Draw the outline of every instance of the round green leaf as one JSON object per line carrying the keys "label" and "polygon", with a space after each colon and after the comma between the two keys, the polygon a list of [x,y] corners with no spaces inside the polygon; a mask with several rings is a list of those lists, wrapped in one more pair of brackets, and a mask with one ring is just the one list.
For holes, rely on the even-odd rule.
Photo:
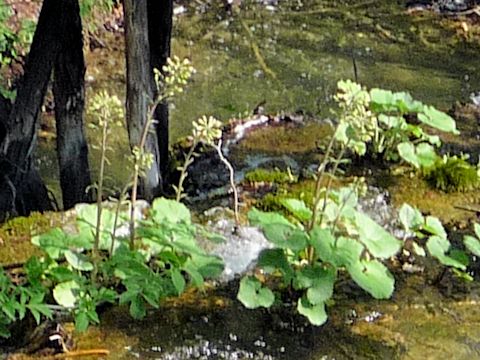
{"label": "round green leaf", "polygon": [[354,281],[362,288],[369,293],[375,298],[380,299],[384,299],[388,298],[392,295],[394,288],[394,279],[392,275],[389,271],[383,264],[376,260],[370,261],[362,260],[347,267],[349,273]]}
{"label": "round green leaf", "polygon": [[306,298],[302,298],[298,301],[297,308],[298,312],[308,318],[311,324],[318,326],[323,325],[327,321],[328,317],[325,310],[325,303],[320,303],[313,306]]}
{"label": "round green leaf", "polygon": [[53,295],[56,302],[60,305],[66,308],[74,308],[77,300],[77,292],[80,287],[77,282],[72,280],[73,281],[64,282],[56,285],[53,291]]}
{"label": "round green leaf", "polygon": [[254,277],[245,277],[241,280],[239,290],[237,295],[237,299],[247,308],[252,309],[260,307],[264,307],[268,308],[272,305],[275,299],[273,292],[270,289],[263,287],[261,283]]}

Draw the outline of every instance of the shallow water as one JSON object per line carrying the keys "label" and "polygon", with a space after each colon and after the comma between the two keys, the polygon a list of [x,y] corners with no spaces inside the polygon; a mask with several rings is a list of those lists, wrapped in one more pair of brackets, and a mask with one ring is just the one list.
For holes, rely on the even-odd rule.
{"label": "shallow water", "polygon": [[[359,82],[367,86],[409,91],[417,98],[446,110],[457,100],[467,101],[471,92],[480,90],[480,74],[476,70],[480,61],[480,45],[478,40],[456,34],[450,23],[438,15],[427,13],[417,16],[406,15],[404,4],[385,0],[370,0],[363,2],[348,0],[339,1],[315,0],[304,1],[284,0],[272,3],[244,0],[241,9],[227,14],[218,1],[186,3],[185,11],[174,18],[173,54],[191,59],[197,71],[184,93],[171,102],[171,141],[190,133],[192,121],[205,114],[215,116],[223,121],[250,113],[258,104],[265,102],[264,109],[268,113],[301,111],[319,118],[331,116],[332,99],[338,79],[355,77],[354,61]],[[108,47],[88,54],[88,95],[102,88],[124,97],[124,60],[121,34],[108,36]],[[118,130],[112,139],[114,151],[109,154],[112,164],[107,171],[112,185],[119,186],[127,181],[125,154],[129,152],[126,131]],[[48,140],[41,143],[39,156],[41,173],[55,193],[59,193],[56,173],[52,164],[56,162],[54,141]],[[91,148],[92,173],[95,180],[99,152]],[[89,139],[92,144],[99,135],[89,130]]]}

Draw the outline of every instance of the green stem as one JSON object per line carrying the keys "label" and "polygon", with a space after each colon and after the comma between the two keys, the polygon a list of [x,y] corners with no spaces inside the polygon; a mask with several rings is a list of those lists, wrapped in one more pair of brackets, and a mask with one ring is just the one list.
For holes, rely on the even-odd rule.
{"label": "green stem", "polygon": [[183,183],[187,176],[187,169],[190,164],[191,166],[191,159],[194,153],[195,149],[198,144],[198,140],[194,139],[192,144],[185,158],[185,161],[181,169],[179,182],[176,191],[176,202],[180,202],[183,192]]}
{"label": "green stem", "polygon": [[92,282],[95,284],[98,272],[99,254],[99,247],[101,232],[101,222],[103,206],[102,207],[103,189],[104,173],[105,169],[107,145],[108,125],[107,121],[104,121],[102,127],[102,133],[101,156],[99,178],[97,189],[97,218],[96,227],[95,238],[92,251],[92,257],[94,268],[92,272]]}
{"label": "green stem", "polygon": [[[141,166],[139,158],[135,158],[134,171],[132,185],[132,191],[130,209],[130,249],[134,251],[135,245],[135,212],[136,202],[138,194],[138,186],[140,170],[140,166]],[[139,146],[140,152],[143,153],[146,141],[150,128],[153,123],[153,116],[155,109],[161,100],[159,97],[153,104],[151,108],[147,119],[142,130],[142,134]]]}

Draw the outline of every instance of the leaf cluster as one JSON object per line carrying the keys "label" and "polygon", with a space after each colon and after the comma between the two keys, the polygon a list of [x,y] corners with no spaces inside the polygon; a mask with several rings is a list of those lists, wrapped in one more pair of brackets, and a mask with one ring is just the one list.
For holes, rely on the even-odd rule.
{"label": "leaf cluster", "polygon": [[85,330],[90,323],[99,324],[98,305],[105,303],[128,304],[132,318],[143,318],[149,306],[158,307],[161,300],[168,296],[179,296],[190,286],[201,287],[206,278],[215,277],[223,271],[223,262],[217,257],[209,255],[196,243],[197,232],[201,230],[202,235],[208,234],[208,231],[191,222],[190,211],[183,205],[174,201],[161,198],[155,200],[146,219],[137,223],[137,248],[130,250],[126,230],[129,221],[127,213],[121,213],[118,219],[114,212],[107,208],[102,210],[99,247],[101,258],[97,280],[93,280],[94,261],[92,251],[95,238],[98,206],[85,204],[77,206],[77,233],[73,234],[58,228],[32,238],[32,242],[44,251],[45,255],[42,259],[31,258],[25,267],[27,276],[24,284],[20,286],[13,283],[4,272],[0,272],[0,302],[3,312],[0,316],[0,335],[8,337],[8,326],[16,320],[23,318],[28,309],[39,322],[41,314],[51,318],[52,312],[45,300],[51,292],[56,303],[73,315],[77,330]]}
{"label": "leaf cluster", "polygon": [[335,98],[339,106],[339,125],[335,134],[336,140],[360,155],[365,155],[368,150],[373,157],[378,156],[387,161],[397,161],[401,159],[418,169],[431,167],[439,157],[434,149],[441,145],[440,137],[427,132],[428,128],[447,133],[458,134],[455,121],[449,115],[419,101],[413,99],[408,92],[396,92],[375,88],[369,91],[357,83],[348,80],[338,82],[338,92]]}

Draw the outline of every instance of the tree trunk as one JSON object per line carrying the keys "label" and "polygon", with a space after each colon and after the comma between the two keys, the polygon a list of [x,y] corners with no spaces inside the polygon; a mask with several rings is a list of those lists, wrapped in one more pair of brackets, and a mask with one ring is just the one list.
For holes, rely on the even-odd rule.
{"label": "tree trunk", "polygon": [[10,215],[25,215],[32,211],[42,211],[52,209],[47,190],[43,182],[32,164],[32,156],[36,141],[39,114],[53,66],[59,49],[57,38],[58,34],[65,31],[65,19],[63,15],[64,5],[73,0],[44,0],[38,23],[28,57],[25,64],[24,75],[17,88],[17,96],[9,117],[6,123],[6,135],[0,146],[0,168],[2,172],[0,182],[0,220]]}
{"label": "tree trunk", "polygon": [[63,17],[68,18],[66,31],[60,34],[58,40],[61,44],[61,49],[55,62],[53,91],[55,102],[55,112],[57,136],[57,152],[64,209],[72,208],[77,203],[91,200],[86,191],[91,182],[88,160],[88,148],[83,127],[84,117],[85,90],[84,85],[85,65],[83,51],[83,42],[81,18],[80,19],[78,0],[71,0],[66,3]]}
{"label": "tree trunk", "polygon": [[[148,0],[148,28],[150,51],[150,62],[152,69],[157,69],[161,71],[167,60],[170,55],[170,48],[172,28],[173,10],[173,0],[166,0],[162,1],[154,0]],[[154,117],[156,121],[156,131],[160,156],[160,173],[165,180],[168,169],[169,145],[169,118],[168,105],[167,101],[163,101],[155,110]]]}
{"label": "tree trunk", "polygon": [[[154,84],[153,75],[150,62],[150,51],[148,37],[147,0],[124,0],[125,35],[126,56],[127,74],[127,91],[126,114],[130,145],[132,147],[139,145],[144,127],[147,120],[149,109],[154,96]],[[147,173],[140,186],[140,193],[146,200],[151,200],[161,192],[162,186],[162,180],[159,169],[160,158],[157,137],[155,132],[149,132],[144,150],[153,154],[154,159],[154,163]]]}

